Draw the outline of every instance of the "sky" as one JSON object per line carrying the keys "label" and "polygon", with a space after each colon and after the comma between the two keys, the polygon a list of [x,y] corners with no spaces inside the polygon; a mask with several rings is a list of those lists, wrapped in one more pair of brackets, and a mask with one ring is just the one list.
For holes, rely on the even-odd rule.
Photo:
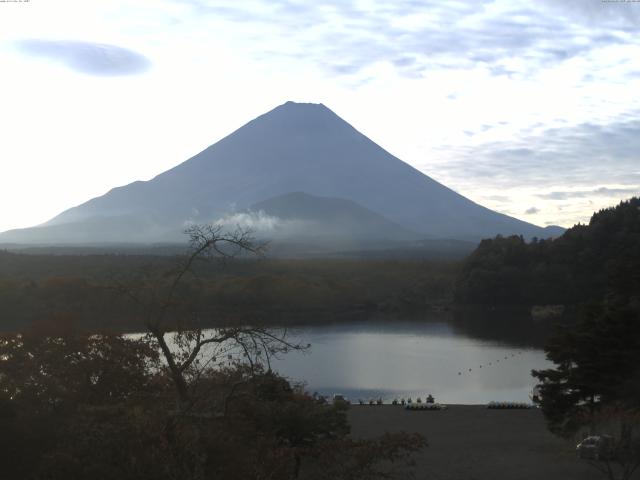
{"label": "sky", "polygon": [[640,193],[640,2],[596,0],[483,1],[411,0],[370,1],[222,0],[0,0],[0,231],[39,224],[70,207],[136,180],[147,180],[191,157],[252,119],[287,101],[322,103],[395,156],[479,204],[536,224],[569,226],[587,221],[593,212]]}

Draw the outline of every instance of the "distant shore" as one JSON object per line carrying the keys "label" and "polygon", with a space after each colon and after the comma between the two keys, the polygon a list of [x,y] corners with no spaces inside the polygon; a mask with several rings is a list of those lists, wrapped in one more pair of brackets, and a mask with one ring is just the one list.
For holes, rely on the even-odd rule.
{"label": "distant shore", "polygon": [[566,441],[553,435],[547,430],[542,413],[537,409],[493,410],[480,405],[449,405],[446,411],[409,411],[400,406],[384,405],[380,406],[352,405],[348,413],[353,436],[357,438],[370,438],[389,432],[417,432],[425,436],[429,446],[416,455],[415,478],[434,480],[601,480],[602,475],[576,457],[575,442]]}

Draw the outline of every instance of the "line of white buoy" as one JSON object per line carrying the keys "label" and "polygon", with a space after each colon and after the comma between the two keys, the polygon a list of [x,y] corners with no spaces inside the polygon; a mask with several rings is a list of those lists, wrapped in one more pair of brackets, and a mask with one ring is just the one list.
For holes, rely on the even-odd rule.
{"label": "line of white buoy", "polygon": [[[503,357],[502,360],[507,360],[511,358],[515,358],[517,355],[521,355],[524,353],[521,351],[516,352],[518,353],[512,353],[509,355]],[[502,359],[498,359],[492,362],[488,362],[488,364],[484,364],[478,365],[480,369],[484,367],[493,366],[494,363],[498,364],[501,360]],[[460,377],[463,373],[463,370],[457,372]],[[472,372],[474,368],[468,368],[467,372]]]}

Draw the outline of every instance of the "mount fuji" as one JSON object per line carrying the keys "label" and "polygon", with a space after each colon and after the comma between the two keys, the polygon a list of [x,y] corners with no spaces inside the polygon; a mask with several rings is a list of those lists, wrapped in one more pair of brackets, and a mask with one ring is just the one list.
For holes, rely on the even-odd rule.
{"label": "mount fuji", "polygon": [[362,242],[375,243],[414,241],[420,239],[445,239],[475,241],[498,234],[546,237],[558,235],[560,228],[542,228],[488,209],[462,196],[390,154],[323,105],[288,102],[253,120],[193,157],[148,181],[139,181],[113,189],[104,195],[63,212],[43,225],[0,233],[0,243],[80,245],[86,244],[184,242],[183,230],[188,224],[220,222],[254,228],[256,236],[282,239],[303,237],[348,239],[351,248]]}

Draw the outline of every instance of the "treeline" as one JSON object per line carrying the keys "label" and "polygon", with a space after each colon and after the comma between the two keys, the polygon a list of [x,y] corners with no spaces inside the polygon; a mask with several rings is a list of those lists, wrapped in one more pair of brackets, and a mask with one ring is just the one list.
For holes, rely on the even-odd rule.
{"label": "treeline", "polygon": [[483,240],[466,261],[456,282],[455,299],[458,303],[482,305],[544,305],[554,304],[577,305],[596,299],[601,299],[609,289],[621,295],[632,296],[633,292],[640,292],[640,198],[633,198],[614,207],[602,210],[593,215],[588,225],[578,224],[556,239],[533,239],[530,243],[517,236],[505,237]]}
{"label": "treeline", "polygon": [[[252,259],[242,258],[227,262],[199,260],[178,293],[179,300],[210,324],[271,323],[300,323],[360,317],[378,312],[412,312],[438,308],[451,302],[453,294],[453,284],[458,271],[458,263],[405,260],[289,260],[260,258]],[[24,255],[0,251],[0,330],[15,330],[40,320],[60,316],[72,317],[87,327],[110,327],[116,330],[134,330],[139,328],[139,314],[131,300],[131,291],[150,296],[184,258],[176,256],[102,255]]]}

